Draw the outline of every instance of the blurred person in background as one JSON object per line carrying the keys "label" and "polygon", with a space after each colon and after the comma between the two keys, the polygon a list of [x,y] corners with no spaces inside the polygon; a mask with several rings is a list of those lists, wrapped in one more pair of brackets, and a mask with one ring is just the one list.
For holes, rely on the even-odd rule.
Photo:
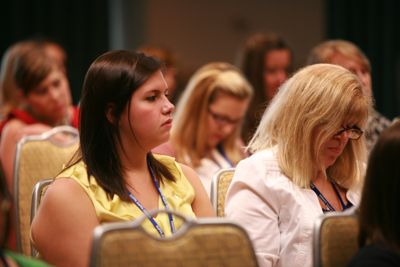
{"label": "blurred person in background", "polygon": [[[0,75],[0,91],[1,115],[2,119],[0,123],[0,159],[2,168],[7,181],[9,191],[13,193],[13,173],[16,145],[21,138],[27,135],[40,134],[58,125],[69,125],[78,128],[78,109],[72,106],[70,90],[65,71],[65,52],[59,44],[50,41],[33,39],[16,43],[9,48],[3,56]],[[15,240],[14,221],[12,217],[11,224],[9,247],[16,248]]]}
{"label": "blurred person in background", "polygon": [[[319,44],[312,49],[307,60],[307,64],[323,63],[327,63],[339,65],[349,70],[358,76],[363,86],[364,92],[367,95],[373,97],[371,77],[371,66],[369,60],[361,50],[361,49],[351,42],[344,40],[329,40]],[[381,132],[386,128],[390,126],[391,122],[374,108],[372,106],[368,119],[367,125],[365,131],[367,150],[370,151],[378,139]]]}
{"label": "blurred person in background", "polygon": [[10,109],[3,120],[0,125],[0,132],[1,136],[0,145],[0,157],[2,166],[11,191],[14,160],[16,145],[21,138],[26,135],[39,134],[49,130],[53,127],[61,125],[70,125],[76,128],[78,127],[79,112],[72,104],[71,94],[64,66],[50,54],[45,46],[35,43],[27,49],[18,54],[13,61],[13,81],[14,79],[18,106]]}
{"label": "blurred person in background", "polygon": [[291,49],[283,38],[274,33],[257,33],[250,36],[246,41],[239,55],[238,65],[254,89],[254,96],[248,110],[242,135],[246,143],[250,140],[256,128],[265,109],[277,92],[279,87],[288,77],[292,70],[293,54]]}
{"label": "blurred person in background", "polygon": [[1,61],[0,78],[0,118],[2,119],[7,116],[11,109],[20,107],[21,96],[17,88],[15,83],[13,70],[14,70],[15,61],[18,56],[31,49],[36,49],[36,47],[42,47],[50,57],[55,59],[65,71],[66,57],[66,53],[62,46],[53,41],[45,39],[30,39],[18,42],[10,46],[5,52]]}
{"label": "blurred person in background", "polygon": [[195,72],[191,78],[179,101],[175,112],[170,141],[155,149],[154,152],[174,156],[178,161],[193,167],[201,179],[209,195],[212,177],[219,169],[234,167],[240,159],[245,158],[244,145],[240,135],[245,114],[253,94],[252,88],[239,69],[227,63],[221,62],[214,62],[205,65]]}

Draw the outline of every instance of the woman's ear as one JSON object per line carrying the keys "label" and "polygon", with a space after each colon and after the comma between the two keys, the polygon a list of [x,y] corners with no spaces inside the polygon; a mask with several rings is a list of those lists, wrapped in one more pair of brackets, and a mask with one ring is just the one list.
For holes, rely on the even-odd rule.
{"label": "woman's ear", "polygon": [[112,124],[116,123],[115,122],[115,104],[111,103],[107,104],[107,107],[105,113],[107,120]]}

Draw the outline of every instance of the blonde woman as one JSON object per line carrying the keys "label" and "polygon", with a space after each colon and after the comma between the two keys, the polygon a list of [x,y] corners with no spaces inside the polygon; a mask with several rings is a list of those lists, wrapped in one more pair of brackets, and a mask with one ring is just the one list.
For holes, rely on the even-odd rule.
{"label": "blonde woman", "polygon": [[[361,50],[354,44],[345,40],[330,40],[322,43],[313,48],[308,57],[308,64],[323,63],[327,63],[339,65],[349,70],[358,76],[363,86],[364,93],[372,97],[373,97],[371,75],[371,66],[369,60]],[[368,151],[371,151],[378,139],[381,132],[392,124],[390,120],[385,117],[376,110],[373,107],[370,112],[365,132],[366,142]]]}
{"label": "blonde woman", "polygon": [[363,93],[362,86],[356,76],[340,66],[328,64],[317,64],[304,68],[298,72],[284,84],[264,114],[255,134],[247,147],[254,155],[239,162],[227,194],[225,211],[228,217],[236,221],[246,228],[253,242],[260,266],[298,266],[305,267],[312,266],[312,230],[315,219],[325,212],[344,210],[359,203],[360,195],[359,189],[364,174],[365,150],[363,131],[371,104],[370,97]]}
{"label": "blonde woman", "polygon": [[177,106],[173,124],[170,142],[157,149],[156,152],[166,153],[175,156],[178,161],[192,166],[200,177],[207,192],[210,193],[211,179],[214,173],[220,169],[235,166],[239,160],[244,157],[243,145],[240,138],[240,133],[243,119],[253,93],[251,86],[237,68],[227,63],[215,62],[206,65],[199,69],[191,78]]}

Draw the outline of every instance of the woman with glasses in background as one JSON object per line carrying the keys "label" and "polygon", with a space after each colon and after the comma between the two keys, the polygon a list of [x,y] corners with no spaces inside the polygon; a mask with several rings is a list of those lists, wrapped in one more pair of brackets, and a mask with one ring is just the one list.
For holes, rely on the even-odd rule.
{"label": "woman with glasses in background", "polygon": [[234,167],[245,155],[243,148],[243,143],[240,138],[242,123],[244,117],[253,93],[252,87],[237,68],[227,63],[215,62],[206,65],[199,69],[191,78],[182,96],[177,105],[173,123],[170,141],[153,151],[174,156],[178,161],[192,166],[200,177],[207,192],[210,193],[212,174],[223,168]]}
{"label": "woman with glasses in background", "polygon": [[255,134],[249,144],[248,149],[254,155],[239,162],[227,193],[225,213],[229,218],[235,220],[247,230],[252,240],[260,266],[291,266],[308,267],[312,266],[312,240],[313,226],[316,219],[325,212],[345,210],[358,204],[364,171],[366,150],[363,131],[371,104],[370,96],[363,93],[363,88],[356,76],[342,67],[328,64],[317,64],[304,68],[298,72],[283,85],[265,112]]}

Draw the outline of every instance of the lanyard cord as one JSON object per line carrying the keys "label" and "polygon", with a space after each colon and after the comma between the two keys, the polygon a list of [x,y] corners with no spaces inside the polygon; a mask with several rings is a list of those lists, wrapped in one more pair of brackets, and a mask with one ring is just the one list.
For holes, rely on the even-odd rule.
{"label": "lanyard cord", "polygon": [[[131,192],[129,192],[129,196],[133,203],[142,211],[152,224],[157,231],[159,233],[160,237],[165,237],[165,235],[163,231],[159,225],[149,213],[146,209]],[[156,179],[153,170],[150,165],[149,161],[147,158],[147,163],[150,173],[151,177],[156,188],[159,194],[164,206],[167,211],[169,210],[169,206],[164,196],[161,191],[159,184]],[[173,220],[173,217],[171,213],[168,213],[169,223],[170,223],[171,233],[175,233],[175,228]]]}
{"label": "lanyard cord", "polygon": [[229,167],[234,167],[233,163],[231,161],[227,156],[222,144],[223,143],[221,143],[217,145],[217,150],[228,163],[231,166]]}
{"label": "lanyard cord", "polygon": [[[335,209],[333,207],[323,195],[316,187],[311,181],[310,188],[315,192],[318,197],[324,204],[327,207],[328,211],[335,211]],[[335,192],[339,199],[340,203],[342,207],[342,209],[345,209],[346,207],[342,198],[341,197],[339,192],[334,183],[331,182]]]}

